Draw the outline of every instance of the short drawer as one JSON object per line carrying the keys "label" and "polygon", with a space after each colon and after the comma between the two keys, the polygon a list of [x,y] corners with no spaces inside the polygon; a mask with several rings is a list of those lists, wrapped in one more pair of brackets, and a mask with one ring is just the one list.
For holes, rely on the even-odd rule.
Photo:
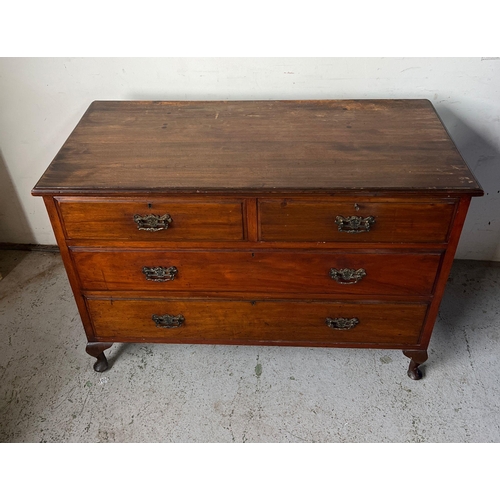
{"label": "short drawer", "polygon": [[441,257],[440,253],[429,254],[361,253],[346,253],[235,251],[160,251],[99,251],[95,249],[73,248],[72,254],[83,288],[87,290],[227,291],[239,291],[269,293],[300,293],[356,295],[370,294],[391,295],[431,295]]}
{"label": "short drawer", "polygon": [[259,239],[265,241],[287,241],[334,242],[413,243],[443,243],[447,241],[451,222],[455,211],[455,202],[439,202],[413,203],[388,201],[364,202],[325,201],[279,200],[259,200]]}
{"label": "short drawer", "polygon": [[241,200],[203,201],[180,200],[164,201],[150,201],[104,200],[80,198],[82,199],[59,199],[59,209],[68,239],[132,240],[153,242],[176,241],[235,241],[244,239],[243,212],[243,204]]}
{"label": "short drawer", "polygon": [[385,303],[371,304],[367,303],[248,301],[192,300],[156,300],[114,299],[88,299],[88,306],[98,340],[127,341],[152,341],[178,343],[223,343],[330,345],[346,343],[353,344],[417,344],[427,309],[427,304],[415,303]]}

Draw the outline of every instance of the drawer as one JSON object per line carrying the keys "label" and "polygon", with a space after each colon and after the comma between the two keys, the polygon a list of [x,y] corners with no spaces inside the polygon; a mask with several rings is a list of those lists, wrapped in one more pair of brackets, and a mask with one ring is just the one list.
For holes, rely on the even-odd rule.
{"label": "drawer", "polygon": [[243,204],[241,200],[205,201],[184,201],[180,200],[164,201],[142,201],[82,199],[59,199],[59,209],[68,239],[132,240],[153,242],[176,241],[235,241],[244,239],[243,220]]}
{"label": "drawer", "polygon": [[259,239],[265,241],[289,241],[334,242],[413,243],[443,243],[447,241],[451,222],[455,211],[455,204],[451,202],[435,202],[415,203],[387,201],[364,202],[322,201],[281,200],[259,200]]}
{"label": "drawer", "polygon": [[427,254],[361,253],[274,252],[228,251],[197,252],[193,251],[98,251],[94,249],[72,248],[72,254],[83,288],[89,290],[242,291],[268,293],[277,292],[356,295],[368,294],[419,295],[431,295],[441,257],[440,253]]}
{"label": "drawer", "polygon": [[427,308],[427,304],[415,303],[380,303],[376,304],[331,302],[230,301],[210,300],[156,300],[114,299],[86,299],[98,340],[144,341],[180,343],[239,343],[258,344],[262,343],[323,345],[347,343],[362,344],[417,344]]}

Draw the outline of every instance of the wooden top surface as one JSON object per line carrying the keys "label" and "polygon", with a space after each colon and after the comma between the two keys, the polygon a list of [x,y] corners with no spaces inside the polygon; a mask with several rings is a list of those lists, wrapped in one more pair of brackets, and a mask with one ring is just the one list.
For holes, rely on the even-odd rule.
{"label": "wooden top surface", "polygon": [[94,101],[33,190],[34,195],[65,193],[193,193],[197,192],[246,193],[307,193],[400,191],[443,192],[481,195],[482,191],[444,128],[431,103],[426,100],[308,100],[302,101],[181,101],[174,102],[144,101]]}

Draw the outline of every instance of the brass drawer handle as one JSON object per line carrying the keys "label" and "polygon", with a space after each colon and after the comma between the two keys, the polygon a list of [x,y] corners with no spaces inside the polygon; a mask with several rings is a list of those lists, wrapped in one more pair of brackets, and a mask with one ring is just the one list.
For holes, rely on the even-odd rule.
{"label": "brass drawer handle", "polygon": [[334,223],[338,225],[338,231],[341,232],[354,233],[358,233],[369,232],[372,226],[375,222],[375,217],[371,216],[365,217],[353,216],[345,217],[341,216],[337,216]]}
{"label": "brass drawer handle", "polygon": [[151,214],[145,215],[141,215],[135,214],[133,217],[134,222],[136,222],[138,229],[153,232],[159,231],[164,229],[168,229],[169,226],[173,221],[169,214],[159,215]]}
{"label": "brass drawer handle", "polygon": [[142,271],[146,278],[146,280],[160,282],[173,281],[176,276],[178,271],[175,266],[169,267],[168,268],[159,266],[160,267],[143,267]]}
{"label": "brass drawer handle", "polygon": [[184,324],[185,319],[183,315],[172,316],[167,314],[162,316],[158,315],[153,315],[152,318],[156,325],[156,327],[165,328],[175,328],[180,327]]}
{"label": "brass drawer handle", "polygon": [[340,269],[330,268],[330,277],[340,284],[354,284],[359,282],[362,278],[366,276],[366,271],[361,268],[357,270],[348,268]]}
{"label": "brass drawer handle", "polygon": [[340,318],[326,318],[326,325],[331,328],[337,330],[348,330],[352,329],[359,324],[359,318],[344,318],[338,317]]}

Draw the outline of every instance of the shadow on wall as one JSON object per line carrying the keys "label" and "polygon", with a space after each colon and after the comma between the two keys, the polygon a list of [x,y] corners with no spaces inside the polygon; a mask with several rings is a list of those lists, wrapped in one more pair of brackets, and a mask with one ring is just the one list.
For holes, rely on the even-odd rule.
{"label": "shadow on wall", "polygon": [[485,196],[473,198],[462,234],[458,250],[457,257],[462,259],[493,260],[500,260],[500,152],[497,146],[490,142],[450,109],[445,107],[438,107],[437,111],[466,162],[484,190]]}
{"label": "shadow on wall", "polygon": [[0,149],[0,243],[32,243],[35,239],[27,218],[11,178],[1,151]]}

